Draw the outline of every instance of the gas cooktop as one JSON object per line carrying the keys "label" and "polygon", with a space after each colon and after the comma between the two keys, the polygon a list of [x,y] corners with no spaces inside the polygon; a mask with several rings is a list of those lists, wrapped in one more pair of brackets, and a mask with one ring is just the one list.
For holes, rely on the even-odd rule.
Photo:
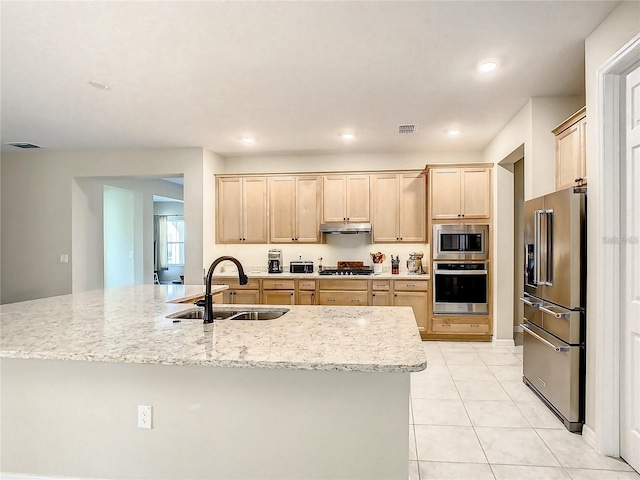
{"label": "gas cooktop", "polygon": [[371,275],[374,271],[370,268],[361,268],[357,269],[325,269],[319,272],[319,275],[331,275],[341,276],[364,275]]}

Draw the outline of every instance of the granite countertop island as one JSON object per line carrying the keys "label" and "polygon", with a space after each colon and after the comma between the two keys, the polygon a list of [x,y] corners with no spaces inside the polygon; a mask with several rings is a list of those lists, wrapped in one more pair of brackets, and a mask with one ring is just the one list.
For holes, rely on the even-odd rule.
{"label": "granite countertop island", "polygon": [[[286,306],[291,310],[278,319],[259,321],[216,321],[205,326],[201,320],[185,319],[178,322],[166,316],[195,307],[188,304],[170,303],[203,295],[203,286],[175,285],[142,285],[78,293],[0,306],[0,326],[2,330],[1,356],[7,358],[22,358],[186,365],[317,370],[392,371],[418,371],[425,368],[426,360],[413,314],[409,307],[382,307]],[[269,306],[233,305],[235,311],[270,308]],[[212,288],[213,293],[224,290],[226,285],[217,285]],[[214,309],[230,307],[214,305]]]}
{"label": "granite countertop island", "polygon": [[[1,474],[36,475],[40,478],[165,479],[330,479],[370,480],[408,477],[409,443],[409,397],[411,372],[425,369],[426,359],[411,307],[362,307],[286,306],[291,310],[278,319],[260,321],[224,320],[205,325],[200,319],[174,321],[166,316],[195,307],[174,302],[203,295],[203,286],[175,285],[143,285],[72,294],[0,306],[1,350],[0,451],[3,461]],[[136,413],[144,405],[153,406],[148,429],[140,427]],[[232,305],[235,311],[270,307]],[[227,285],[213,287],[213,292],[224,290]]]}

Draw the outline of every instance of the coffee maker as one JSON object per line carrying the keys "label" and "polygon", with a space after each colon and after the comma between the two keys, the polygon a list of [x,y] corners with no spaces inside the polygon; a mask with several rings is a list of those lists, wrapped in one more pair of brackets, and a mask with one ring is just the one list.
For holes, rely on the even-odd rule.
{"label": "coffee maker", "polygon": [[283,273],[282,249],[270,249],[268,253],[268,273]]}

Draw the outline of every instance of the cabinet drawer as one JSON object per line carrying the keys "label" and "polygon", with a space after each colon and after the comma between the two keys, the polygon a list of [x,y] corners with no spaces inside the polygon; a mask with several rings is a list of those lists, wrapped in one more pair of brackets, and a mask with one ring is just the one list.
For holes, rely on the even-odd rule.
{"label": "cabinet drawer", "polygon": [[292,290],[295,288],[294,284],[296,280],[290,279],[279,280],[271,279],[264,279],[262,282],[264,290]]}
{"label": "cabinet drawer", "polygon": [[341,279],[321,279],[319,283],[319,290],[347,290],[368,291],[368,280],[364,280],[360,279],[359,280]]}
{"label": "cabinet drawer", "polygon": [[315,290],[316,288],[316,281],[314,280],[298,280],[298,289],[301,290]]}
{"label": "cabinet drawer", "polygon": [[230,289],[260,289],[260,279],[250,278],[247,285],[240,285],[237,276],[235,277],[223,277],[225,278],[218,277],[214,277],[214,282],[212,283],[219,284],[228,285]]}
{"label": "cabinet drawer", "polygon": [[390,282],[387,280],[372,280],[372,290],[377,291],[388,291],[390,287]]}
{"label": "cabinet drawer", "polygon": [[469,334],[487,334],[491,333],[488,317],[480,317],[476,319],[467,317],[463,318],[442,318],[434,317],[432,320],[432,331],[435,333],[446,333]]}
{"label": "cabinet drawer", "polygon": [[319,304],[322,305],[358,306],[366,306],[368,303],[368,292],[364,291],[319,291]]}
{"label": "cabinet drawer", "polygon": [[295,294],[293,290],[268,290],[263,292],[262,304],[271,305],[295,305]]}
{"label": "cabinet drawer", "polygon": [[427,291],[428,284],[428,280],[394,280],[394,290],[401,291]]}

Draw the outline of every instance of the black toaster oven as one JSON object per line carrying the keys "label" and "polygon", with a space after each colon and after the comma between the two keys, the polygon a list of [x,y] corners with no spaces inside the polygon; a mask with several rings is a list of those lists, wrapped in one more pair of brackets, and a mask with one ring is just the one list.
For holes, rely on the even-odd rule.
{"label": "black toaster oven", "polygon": [[314,265],[312,261],[290,261],[290,273],[314,273]]}

